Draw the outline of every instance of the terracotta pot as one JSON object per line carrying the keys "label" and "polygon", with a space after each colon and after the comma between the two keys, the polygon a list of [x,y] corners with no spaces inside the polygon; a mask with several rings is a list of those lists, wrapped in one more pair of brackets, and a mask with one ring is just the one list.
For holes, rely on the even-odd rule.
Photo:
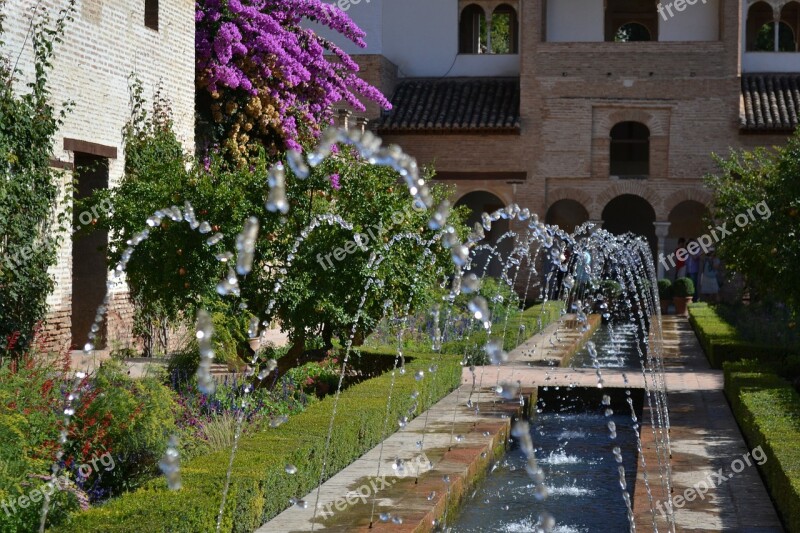
{"label": "terracotta pot", "polygon": [[663,315],[667,315],[669,311],[669,306],[671,302],[672,304],[671,300],[666,300],[662,299],[661,301],[660,299],[660,306],[661,314]]}
{"label": "terracotta pot", "polygon": [[677,296],[673,298],[673,302],[676,310],[676,314],[680,316],[688,316],[688,304],[693,302],[693,297],[677,297]]}

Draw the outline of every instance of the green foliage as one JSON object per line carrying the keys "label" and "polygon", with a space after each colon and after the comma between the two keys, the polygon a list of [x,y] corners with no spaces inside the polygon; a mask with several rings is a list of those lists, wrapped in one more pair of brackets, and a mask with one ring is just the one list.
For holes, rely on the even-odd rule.
{"label": "green foliage", "polygon": [[694,329],[712,367],[721,369],[724,362],[756,357],[765,362],[777,362],[784,361],[788,355],[787,349],[783,348],[749,341],[742,339],[735,327],[727,322],[718,314],[717,310],[706,303],[697,303],[689,306],[689,320]]}
{"label": "green foliage", "polygon": [[780,302],[765,299],[759,302],[727,304],[715,306],[721,317],[733,325],[744,339],[751,341],[782,346],[800,353],[800,332],[797,328],[797,317],[793,316],[792,310]]}
{"label": "green foliage", "polygon": [[660,300],[670,300],[673,296],[673,291],[672,284],[671,280],[667,279],[659,279],[658,282],[658,292]]}
{"label": "green foliage", "polygon": [[609,279],[605,279],[600,282],[600,291],[606,300],[606,301],[613,302],[620,298],[623,292],[622,289],[622,285],[618,282],[614,280]]}
{"label": "green foliage", "polygon": [[769,491],[783,520],[789,531],[800,531],[800,416],[800,397],[790,384],[769,371],[765,371],[761,362],[753,360],[725,363],[725,391],[737,420],[750,448],[761,447],[768,460],[759,466]]}
{"label": "green foliage", "polygon": [[[155,379],[131,380],[119,361],[108,361],[91,377],[80,383],[78,399],[72,403],[75,411],[63,449],[62,469],[59,475],[68,477],[74,484],[70,490],[57,493],[54,500],[57,504],[49,515],[49,524],[57,524],[72,509],[76,508],[78,495],[86,502],[135,487],[146,476],[151,476],[157,460],[163,452],[167,436],[173,431],[176,405],[172,393]],[[59,448],[58,436],[63,426],[63,419],[59,413],[64,409],[64,391],[72,389],[73,378],[67,360],[53,360],[37,355],[28,354],[0,368],[0,451],[0,499],[24,495],[43,484]],[[0,531],[37,531],[40,503],[9,518],[5,512],[0,512]],[[76,476],[77,467],[106,454],[114,458],[114,467],[111,471],[92,472],[87,479]]]}
{"label": "green foliage", "polygon": [[[127,265],[129,287],[145,311],[159,310],[171,319],[194,315],[200,306],[217,298],[215,287],[230,266],[217,260],[214,255],[235,248],[235,239],[247,218],[255,215],[261,224],[253,271],[240,283],[241,300],[234,301],[226,312],[232,316],[240,314],[239,302],[258,315],[275,299],[275,312],[296,345],[302,347],[310,337],[322,335],[328,348],[333,337],[345,338],[351,332],[362,291],[367,290],[367,263],[372,252],[384,256],[376,276],[384,283],[370,285],[359,327],[359,338],[365,337],[384,313],[383,302],[390,299],[398,305],[411,299],[413,309],[430,302],[432,286],[453,268],[448,252],[437,245],[434,264],[425,263],[416,275],[422,254],[418,246],[407,239],[385,252],[382,247],[396,234],[412,233],[429,240],[434,233],[426,227],[431,213],[412,210],[410,197],[393,169],[368,165],[346,147],[314,169],[310,178],[303,180],[287,175],[288,216],[271,214],[263,207],[268,194],[266,175],[271,162],[263,153],[249,159],[249,166],[233,165],[212,150],[198,165],[189,163],[173,130],[168,105],[157,97],[152,113],[145,112],[139,85],[133,84],[134,115],[126,132],[126,174],[118,188],[95,195],[93,203],[110,199],[114,214],[99,221],[111,233],[110,259],[118,262],[130,236],[142,230],[146,219],[158,209],[190,202],[199,218],[207,221],[226,236],[219,244],[208,247],[206,237],[182,224],[166,219],[141,243]],[[290,266],[283,266],[296,238],[316,215],[338,215],[353,225],[353,231],[322,223],[303,243]],[[355,232],[366,234],[376,235],[362,249],[353,242]],[[450,193],[446,188],[433,186],[434,201],[440,202]],[[455,210],[450,220],[459,229],[462,210]],[[329,177],[338,173],[341,187],[335,190]],[[281,289],[274,294],[273,287],[286,269]]]}
{"label": "green foliage", "polygon": [[[232,483],[221,531],[252,531],[285,509],[290,498],[308,492],[319,483],[322,460],[334,399],[329,396],[279,427],[243,437],[233,467]],[[140,489],[87,512],[74,514],[71,521],[55,531],[71,531],[112,533],[168,530],[174,533],[214,530],[229,457],[229,449],[200,456],[182,465],[183,488],[177,492],[168,490],[164,479],[153,480]],[[382,440],[387,404],[386,394],[391,378],[388,373],[349,388],[340,395],[327,462],[326,477],[332,476]],[[413,359],[408,365],[407,377],[396,380],[388,420],[394,420],[406,412],[413,402],[411,392],[420,385],[418,414],[458,386],[462,370],[458,357],[410,354]],[[428,368],[435,360],[440,367],[434,378],[416,382],[411,377],[418,370]],[[283,469],[288,462],[297,466],[298,473],[288,477]],[[394,359],[394,352],[384,355]]]}
{"label": "green foliage", "polygon": [[337,357],[329,357],[318,363],[314,362],[307,363],[301,366],[290,369],[286,374],[287,378],[301,388],[307,394],[314,394],[319,390],[323,393],[331,390],[335,391],[339,381],[342,366]]}
{"label": "green foliage", "polygon": [[[795,132],[788,140],[787,145],[769,150],[758,148],[751,152],[745,151],[735,152],[726,158],[716,157],[720,173],[708,177],[709,187],[715,195],[712,217],[719,224],[726,223],[728,231],[735,229],[718,242],[718,255],[728,270],[743,274],[754,300],[767,295],[778,301],[785,302],[797,313],[800,300],[800,255],[800,179],[800,132]],[[742,223],[747,218],[747,224],[737,228],[737,215]]]}
{"label": "green foliage", "polygon": [[[49,167],[54,136],[62,123],[68,104],[58,113],[53,107],[47,77],[52,67],[54,45],[61,42],[64,30],[74,11],[74,0],[70,0],[53,21],[46,6],[32,9],[31,41],[33,46],[35,75],[26,92],[20,91],[16,78],[19,73],[0,56],[0,344],[0,349],[16,356],[24,353],[34,337],[36,324],[44,318],[47,309],[46,298],[53,288],[53,281],[47,269],[55,264],[58,238],[66,223],[65,213],[56,215],[54,208],[59,200],[59,175]],[[16,343],[10,347],[7,339],[16,332]],[[0,49],[3,31],[0,18]],[[5,9],[1,0],[0,11]]]}
{"label": "green foliage", "polygon": [[[0,441],[3,445],[0,449],[0,503],[12,502],[21,496],[27,496],[31,490],[38,488],[46,482],[31,476],[48,471],[49,463],[41,458],[35,458],[35,452],[29,444],[29,433],[31,427],[22,414],[0,411]],[[35,503],[24,509],[16,505],[16,513],[0,509],[0,531],[15,533],[38,531],[39,517],[41,506],[40,502]],[[77,508],[76,500],[64,491],[54,494],[51,520],[63,520],[67,512]]]}
{"label": "green foliage", "polygon": [[[505,315],[502,320],[493,320],[493,331],[492,338],[503,338],[503,350],[509,351],[515,348],[531,336],[540,332],[551,323],[560,318],[564,303],[560,301],[551,301],[545,303],[533,305],[521,313],[517,307],[508,307],[503,311]],[[489,337],[483,327],[467,318],[459,322],[468,321],[465,330],[459,332],[458,339],[443,343],[442,352],[449,354],[459,354],[466,358],[471,365],[487,364],[488,359],[484,350]],[[493,317],[496,310],[492,309]],[[498,310],[501,306],[495,306]]]}
{"label": "green foliage", "polygon": [[114,455],[116,464],[114,469],[104,475],[103,485],[113,493],[137,487],[143,478],[153,474],[158,461],[164,453],[168,437],[175,432],[175,414],[177,407],[173,393],[156,379],[152,378],[133,380],[128,376],[126,368],[118,361],[106,361],[98,370],[93,380],[93,387],[103,390],[103,394],[98,396],[82,417],[90,427],[96,421],[107,419],[109,423],[105,431],[110,442],[108,451]]}
{"label": "green foliage", "polygon": [[672,286],[673,296],[680,298],[686,298],[694,295],[695,289],[694,283],[691,278],[685,277],[681,277],[683,278],[678,278]]}

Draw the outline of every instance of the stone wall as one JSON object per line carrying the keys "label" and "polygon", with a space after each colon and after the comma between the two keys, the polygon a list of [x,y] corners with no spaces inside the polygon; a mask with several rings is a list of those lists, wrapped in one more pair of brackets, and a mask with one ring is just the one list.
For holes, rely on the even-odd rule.
{"label": "stone wall", "polygon": [[[158,30],[145,27],[144,0],[78,0],[74,21],[68,23],[63,43],[55,47],[54,69],[49,77],[54,103],[59,110],[63,101],[73,101],[73,106],[55,140],[53,151],[54,165],[70,169],[77,148],[109,158],[109,186],[114,187],[122,177],[124,161],[122,130],[130,115],[129,94],[129,75],[135,75],[143,82],[146,97],[150,98],[158,87],[162,87],[162,94],[171,101],[177,132],[188,149],[193,149],[194,129],[194,2],[190,0],[160,0]],[[48,299],[51,311],[43,331],[51,348],[61,350],[72,344],[82,345],[85,340],[71,340],[72,270],[72,253],[71,240],[66,238],[60,251],[58,264],[52,270],[57,286]],[[24,91],[24,82],[33,72],[32,44],[27,36],[31,18],[30,8],[37,2],[12,0],[6,2],[2,54],[14,61],[19,57],[18,67],[23,73],[18,87]],[[108,328],[111,340],[127,344],[131,342],[130,326],[132,310],[124,283],[112,291]],[[54,18],[57,10],[67,4],[66,0],[42,0],[42,4]],[[73,177],[71,172],[64,172],[64,183]]]}
{"label": "stone wall", "polygon": [[[718,42],[543,42],[544,14],[543,2],[527,2],[520,8],[521,46],[520,54],[521,128],[520,135],[397,134],[385,137],[386,142],[397,143],[425,163],[433,163],[439,172],[525,172],[528,178],[522,183],[489,180],[479,181],[455,180],[459,196],[477,190],[486,190],[504,199],[510,197],[544,217],[549,207],[558,200],[573,199],[585,208],[591,220],[600,220],[604,206],[618,195],[631,194],[645,198],[655,211],[657,222],[667,222],[672,210],[686,199],[709,205],[712,197],[703,182],[704,175],[716,170],[711,153],[725,155],[732,149],[784,143],[785,135],[744,135],[740,130],[739,3],[735,0],[721,0]],[[610,128],[622,121],[643,122],[650,130],[650,170],[647,180],[612,179],[609,170]]]}

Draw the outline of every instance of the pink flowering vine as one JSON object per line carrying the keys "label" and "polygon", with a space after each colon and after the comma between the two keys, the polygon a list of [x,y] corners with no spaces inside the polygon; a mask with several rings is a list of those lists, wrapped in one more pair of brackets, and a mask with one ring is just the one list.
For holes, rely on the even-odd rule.
{"label": "pink flowering vine", "polygon": [[374,101],[386,109],[391,107],[381,92],[358,77],[359,67],[351,57],[335,44],[317,35],[311,29],[300,27],[303,20],[313,21],[333,29],[361,47],[365,46],[364,33],[342,10],[321,0],[197,0],[196,5],[196,63],[198,88],[209,95],[212,118],[226,129],[230,140],[239,147],[257,139],[279,151],[289,148],[299,149],[302,142],[313,139],[332,119],[332,105],[343,102],[363,111],[362,98]]}

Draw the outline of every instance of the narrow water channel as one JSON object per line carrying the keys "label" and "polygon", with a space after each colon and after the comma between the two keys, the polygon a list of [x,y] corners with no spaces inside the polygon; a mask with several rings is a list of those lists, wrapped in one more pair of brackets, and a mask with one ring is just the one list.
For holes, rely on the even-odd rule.
{"label": "narrow water channel", "polygon": [[[535,531],[540,514],[548,513],[556,519],[555,533],[594,532],[621,532],[630,530],[619,477],[618,464],[611,449],[618,445],[622,455],[627,488],[633,498],[638,458],[637,441],[628,400],[632,400],[637,416],[641,421],[644,395],[642,390],[539,387],[537,408],[531,423],[531,434],[539,464],[545,475],[549,496],[541,502],[535,498],[533,481],[525,469],[526,459],[516,442],[512,442],[507,453],[494,464],[486,478],[468,498],[452,525],[454,533],[474,533],[490,531],[514,533]],[[603,323],[591,338],[597,348],[597,362],[601,368],[640,369],[639,349],[645,350],[637,324],[616,321]],[[593,367],[593,360],[585,346],[572,359],[569,365],[577,368]],[[614,415],[606,416],[602,398],[608,393]],[[617,432],[615,440],[610,438],[608,425],[611,420],[615,423]]]}
{"label": "narrow water channel", "polygon": [[[599,409],[597,413],[546,412],[538,414],[530,426],[538,462],[545,474],[549,497],[539,502],[534,496],[534,484],[525,469],[526,459],[517,444],[512,444],[506,456],[499,460],[477,490],[466,501],[460,514],[452,525],[455,533],[502,532],[534,532],[538,516],[543,512],[548,512],[555,518],[557,525],[553,532],[620,532],[629,530],[626,509],[619,482],[618,466],[611,451],[615,445],[621,448],[629,491],[633,489],[636,469],[636,440],[630,416],[617,414],[607,418]],[[615,440],[610,439],[607,424],[611,419],[615,422],[618,434]]]}

